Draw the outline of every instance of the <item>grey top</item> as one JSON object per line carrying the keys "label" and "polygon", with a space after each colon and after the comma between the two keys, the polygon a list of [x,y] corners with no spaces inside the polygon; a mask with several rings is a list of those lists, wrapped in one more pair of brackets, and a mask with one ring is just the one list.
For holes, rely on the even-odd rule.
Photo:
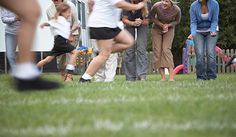
{"label": "grey top", "polygon": [[16,14],[15,14],[12,12],[6,9],[2,8],[1,9],[1,19],[4,24],[6,24],[5,31],[6,33],[15,34],[16,34],[20,25],[20,22],[17,18]]}

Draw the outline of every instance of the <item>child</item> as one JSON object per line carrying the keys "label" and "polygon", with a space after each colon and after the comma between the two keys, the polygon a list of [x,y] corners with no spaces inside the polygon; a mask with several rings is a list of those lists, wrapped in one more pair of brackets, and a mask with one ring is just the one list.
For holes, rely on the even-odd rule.
{"label": "child", "polygon": [[37,66],[40,67],[41,67],[50,62],[56,57],[62,54],[69,53],[73,54],[72,55],[69,64],[67,64],[66,69],[66,73],[64,81],[71,81],[73,80],[72,76],[73,70],[74,72],[76,62],[76,58],[79,52],[77,51],[75,47],[70,44],[70,42],[72,38],[72,33],[78,29],[78,27],[72,30],[70,28],[70,24],[67,20],[71,15],[71,11],[70,6],[65,3],[61,3],[57,8],[57,12],[54,18],[54,19],[42,24],[40,27],[42,28],[45,26],[50,26],[52,30],[54,37],[55,35],[54,45],[53,49],[51,51],[50,55],[48,56],[44,59],[39,62],[38,62]]}

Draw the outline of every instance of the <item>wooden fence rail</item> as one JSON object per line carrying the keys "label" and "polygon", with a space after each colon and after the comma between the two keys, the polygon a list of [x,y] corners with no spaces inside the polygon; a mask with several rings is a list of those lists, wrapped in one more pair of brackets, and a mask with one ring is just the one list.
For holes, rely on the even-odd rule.
{"label": "wooden fence rail", "polygon": [[[220,51],[216,54],[217,72],[218,73],[232,73],[236,72],[236,65],[231,65],[230,67],[226,67],[226,62],[227,64],[228,59],[234,55],[236,55],[236,49],[222,49],[224,50]],[[188,54],[187,61],[187,72],[190,73],[195,73],[196,71],[195,64],[196,66],[196,58],[195,54]],[[153,53],[151,52],[147,52],[148,56],[148,74],[153,74],[158,72],[155,70],[153,70],[152,59]],[[123,74],[122,64],[123,58],[122,54],[121,56],[120,54],[118,61],[117,75],[118,74]]]}

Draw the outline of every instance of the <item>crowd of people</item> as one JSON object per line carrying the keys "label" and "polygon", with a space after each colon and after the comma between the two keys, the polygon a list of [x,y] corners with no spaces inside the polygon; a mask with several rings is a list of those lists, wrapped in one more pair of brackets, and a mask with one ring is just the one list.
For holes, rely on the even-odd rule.
{"label": "crowd of people", "polygon": [[[90,38],[95,41],[97,50],[96,55],[92,60],[84,73],[79,80],[81,82],[90,82],[94,76],[98,81],[113,81],[115,74],[117,63],[117,52],[123,51],[124,58],[123,63],[124,73],[127,81],[146,80],[148,69],[147,44],[148,42],[148,25],[152,23],[151,31],[153,55],[153,69],[158,70],[161,76],[161,81],[166,81],[165,70],[167,68],[169,72],[169,81],[174,81],[174,75],[173,71],[174,65],[173,56],[171,50],[173,41],[175,34],[175,29],[181,20],[181,9],[178,5],[178,2],[174,0],[162,0],[153,4],[148,0],[88,0],[89,16],[87,26],[89,30]],[[57,57],[58,61],[58,68],[64,81],[72,81],[75,67],[76,58],[79,53],[76,48],[78,44],[80,28],[80,23],[76,9],[74,4],[67,0],[52,0],[52,4],[48,8],[46,12],[49,20],[41,25],[41,29],[48,25],[51,28],[54,39],[54,45],[49,56],[37,63],[37,65],[33,63],[34,56],[31,50],[34,35],[38,18],[40,14],[40,10],[36,0],[21,0],[21,2],[16,2],[12,0],[0,0],[0,5],[7,9],[1,9],[1,16],[2,20],[6,25],[5,31],[6,51],[11,69],[11,74],[15,81],[18,90],[51,89],[59,88],[61,84],[46,80],[41,79],[38,67],[42,67]],[[191,32],[187,39],[193,39],[196,57],[196,75],[198,80],[213,80],[217,78],[216,73],[216,63],[215,46],[218,38],[219,28],[218,24],[219,18],[219,3],[215,0],[196,0],[191,4],[190,11],[190,26]],[[19,54],[16,59],[15,51],[18,44],[19,46]],[[124,25],[124,29],[117,26],[121,20]],[[228,64],[235,62],[233,57]],[[109,80],[105,80],[107,76]]]}

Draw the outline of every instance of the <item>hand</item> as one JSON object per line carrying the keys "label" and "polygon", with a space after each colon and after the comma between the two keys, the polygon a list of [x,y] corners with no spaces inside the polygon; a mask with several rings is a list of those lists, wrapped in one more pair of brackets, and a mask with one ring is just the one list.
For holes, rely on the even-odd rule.
{"label": "hand", "polygon": [[20,21],[22,19],[17,16],[15,19],[16,21]]}
{"label": "hand", "polygon": [[40,25],[40,28],[43,29],[45,25],[45,23],[44,23]]}
{"label": "hand", "polygon": [[89,14],[92,12],[94,4],[94,0],[88,0],[88,4]]}
{"label": "hand", "polygon": [[136,10],[143,9],[141,8],[145,7],[147,3],[144,1],[143,2],[139,2],[137,5],[137,6]]}
{"label": "hand", "polygon": [[142,24],[143,20],[139,18],[135,19],[135,22],[136,26],[140,26]]}
{"label": "hand", "polygon": [[163,33],[164,33],[168,32],[169,24],[163,24],[162,29],[163,27]]}
{"label": "hand", "polygon": [[216,32],[212,32],[209,34],[213,37],[214,37],[218,34]]}
{"label": "hand", "polygon": [[68,40],[71,42],[74,42],[75,40],[75,36],[71,35],[70,35]]}
{"label": "hand", "polygon": [[190,34],[188,37],[188,39],[192,40],[193,38],[194,37]]}

